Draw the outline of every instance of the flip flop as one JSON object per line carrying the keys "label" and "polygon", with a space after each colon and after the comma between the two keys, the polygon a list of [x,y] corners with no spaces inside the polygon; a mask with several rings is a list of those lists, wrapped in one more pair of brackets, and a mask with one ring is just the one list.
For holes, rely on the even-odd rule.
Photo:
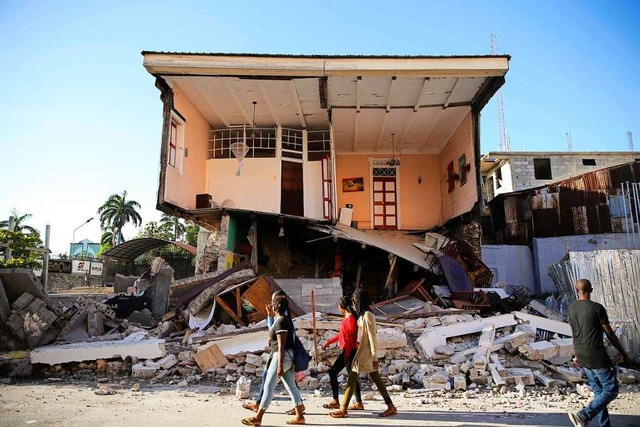
{"label": "flip flop", "polygon": [[379,414],[378,413],[378,417],[388,417],[397,414],[397,409],[394,405],[394,407],[390,408]]}
{"label": "flip flop", "polygon": [[285,423],[285,424],[290,425],[305,425],[306,423],[304,420],[300,421],[293,419],[291,420],[287,420]]}
{"label": "flip flop", "polygon": [[252,418],[245,418],[241,420],[241,421],[243,425],[252,426],[259,426],[261,425],[261,421],[259,421],[254,417],[250,417]]}
{"label": "flip flop", "polygon": [[331,412],[329,415],[334,418],[346,418],[349,416],[348,413],[344,413],[340,411],[334,411],[336,412]]}
{"label": "flip flop", "polygon": [[245,409],[249,410],[253,412],[256,412],[255,406],[253,404],[247,403],[243,403],[242,406]]}
{"label": "flip flop", "polygon": [[351,404],[348,408],[348,410],[363,410],[365,409],[362,403],[353,403],[355,404]]}
{"label": "flip flop", "polygon": [[[293,415],[297,414],[295,412],[295,408],[290,409],[285,412],[287,415]],[[304,415],[305,413],[306,408],[303,408],[302,414]]]}
{"label": "flip flop", "polygon": [[336,403],[327,403],[322,405],[322,407],[326,409],[338,409],[340,408],[340,404]]}

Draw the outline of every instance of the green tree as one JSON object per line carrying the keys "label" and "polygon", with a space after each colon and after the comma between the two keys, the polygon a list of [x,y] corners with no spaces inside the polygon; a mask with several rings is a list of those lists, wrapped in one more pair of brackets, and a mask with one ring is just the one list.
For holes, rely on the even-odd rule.
{"label": "green tree", "polygon": [[138,237],[145,237],[162,239],[167,240],[171,238],[171,231],[166,226],[162,225],[155,221],[150,221],[144,225],[144,228],[138,232]]}
{"label": "green tree", "polygon": [[197,246],[197,243],[198,235],[200,227],[197,224],[188,225],[185,234],[185,239],[188,244],[193,246]]}
{"label": "green tree", "polygon": [[[39,234],[39,232],[34,228],[24,223],[32,217],[32,214],[27,213],[20,216],[16,208],[11,209],[11,216],[15,217],[14,231],[22,233],[28,232],[30,234]],[[0,221],[0,229],[4,229],[8,230],[9,224],[9,220]]]}
{"label": "green tree", "polygon": [[186,226],[182,223],[180,218],[163,213],[159,223],[162,226],[169,230],[174,241],[178,241],[186,232]]}
{"label": "green tree", "polygon": [[6,248],[11,249],[12,258],[7,260],[0,256],[0,268],[35,268],[40,266],[39,260],[41,255],[37,252],[26,249],[32,247],[42,247],[42,242],[38,232],[32,233],[25,233],[18,231],[9,231],[4,229],[0,229],[0,251],[6,251]]}
{"label": "green tree", "polygon": [[127,192],[126,190],[121,194],[112,194],[104,204],[97,210],[100,217],[101,228],[105,231],[110,228],[111,236],[111,243],[114,245],[124,242],[124,238],[122,232],[123,227],[130,222],[137,226],[142,223],[142,219],[137,210],[141,207],[137,201],[133,200],[127,200]]}

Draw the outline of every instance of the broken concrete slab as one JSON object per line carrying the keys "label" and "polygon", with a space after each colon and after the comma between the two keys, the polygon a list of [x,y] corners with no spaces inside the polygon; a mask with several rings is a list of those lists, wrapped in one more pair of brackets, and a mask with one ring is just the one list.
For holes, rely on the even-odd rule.
{"label": "broken concrete slab", "polygon": [[491,350],[494,341],[495,335],[495,329],[494,325],[488,325],[483,328],[481,336],[478,345],[478,349],[474,354],[472,360],[475,369],[483,371],[486,368]]}
{"label": "broken concrete slab", "polygon": [[234,355],[246,352],[264,352],[267,345],[268,334],[264,331],[257,331],[224,338],[218,340],[212,341],[216,343],[224,355]]}
{"label": "broken concrete slab", "polygon": [[153,366],[147,366],[141,363],[132,365],[132,377],[140,379],[150,379],[155,377],[158,368]]}
{"label": "broken concrete slab", "polygon": [[[497,368],[496,364],[494,363],[490,363],[488,364],[489,368],[489,371],[491,375],[494,384],[498,386],[507,384],[503,378]],[[506,375],[506,371],[505,369],[505,373]]]}
{"label": "broken concrete slab", "polygon": [[535,328],[560,334],[566,336],[571,337],[572,333],[570,325],[567,323],[549,319],[521,312],[512,312],[516,317],[528,323]]}
{"label": "broken concrete slab", "polygon": [[167,355],[155,362],[161,367],[161,368],[167,370],[171,368],[178,363],[178,361],[177,357],[173,354],[167,354]]}
{"label": "broken concrete slab", "polygon": [[27,292],[36,297],[40,298],[44,298],[45,296],[44,290],[39,280],[31,269],[21,268],[17,269],[0,269],[0,279],[2,282],[9,302],[11,303],[20,297],[23,293]]}
{"label": "broken concrete slab", "polygon": [[558,353],[557,357],[561,358],[570,357],[574,355],[575,351],[572,338],[556,338],[549,341],[558,347]]}
{"label": "broken concrete slab", "polygon": [[508,326],[514,326],[516,322],[512,314],[503,314],[505,315],[494,316],[475,320],[467,322],[456,323],[450,325],[437,327],[424,331],[416,341],[417,348],[425,354],[429,358],[435,357],[435,348],[447,344],[447,338],[475,333],[480,332],[486,326],[492,325],[497,329]]}
{"label": "broken concrete slab", "polygon": [[558,356],[558,348],[559,347],[548,341],[538,341],[519,347],[518,351],[526,357],[527,359],[536,361],[543,360],[547,360]]}
{"label": "broken concrete slab", "polygon": [[518,325],[515,329],[527,329],[525,330],[518,330],[514,333],[507,336],[503,337],[504,347],[509,353],[514,354],[518,352],[519,347],[529,344],[534,342],[536,334],[535,332],[535,328],[528,325]]}
{"label": "broken concrete slab", "polygon": [[523,383],[525,385],[535,385],[535,380],[533,374],[531,370],[526,368],[508,368],[503,378],[507,385],[515,385],[519,383]]}
{"label": "broken concrete slab", "polygon": [[548,387],[554,387],[557,385],[556,381],[542,374],[540,371],[536,370],[537,371],[533,371],[534,378],[540,383],[545,386]]}
{"label": "broken concrete slab", "polygon": [[528,305],[531,308],[537,312],[550,319],[562,322],[565,320],[563,315],[555,311],[548,308],[540,302],[535,300],[531,300]]}
{"label": "broken concrete slab", "polygon": [[0,324],[5,324],[11,314],[11,306],[10,304],[2,283],[2,281],[0,278]]}
{"label": "broken concrete slab", "polygon": [[71,362],[91,361],[101,359],[125,358],[129,356],[141,359],[155,359],[165,356],[165,341],[162,339],[149,339],[137,342],[115,341],[91,342],[85,342],[62,345],[55,345],[36,348],[31,353],[31,362],[52,365]]}

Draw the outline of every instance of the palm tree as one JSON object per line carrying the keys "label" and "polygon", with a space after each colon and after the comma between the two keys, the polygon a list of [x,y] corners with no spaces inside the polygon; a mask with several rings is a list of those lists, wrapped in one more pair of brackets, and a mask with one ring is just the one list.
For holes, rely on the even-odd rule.
{"label": "palm tree", "polygon": [[98,210],[100,217],[100,223],[103,230],[111,226],[112,240],[113,244],[121,244],[124,240],[122,230],[127,223],[132,222],[135,226],[139,226],[142,222],[142,218],[136,209],[141,207],[137,201],[126,199],[127,192],[126,190],[121,194],[112,194],[108,199]]}
{"label": "palm tree", "polygon": [[173,236],[173,240],[176,241],[185,234],[186,230],[185,225],[181,222],[179,217],[172,216],[165,213],[163,213],[161,218],[159,222],[160,225],[167,228]]}
{"label": "palm tree", "polygon": [[101,236],[101,244],[104,245],[112,246],[113,244],[114,239],[114,235],[113,231],[110,226],[107,226],[107,227],[103,229],[103,232]]}
{"label": "palm tree", "polygon": [[[13,208],[11,211],[11,216],[13,216],[15,220],[14,227],[14,231],[24,234],[27,232],[30,234],[39,234],[38,230],[28,225],[24,224],[24,222],[32,217],[32,214],[27,213],[23,215],[19,215],[17,209]],[[4,220],[0,222],[0,229],[8,229],[9,225],[9,220]]]}

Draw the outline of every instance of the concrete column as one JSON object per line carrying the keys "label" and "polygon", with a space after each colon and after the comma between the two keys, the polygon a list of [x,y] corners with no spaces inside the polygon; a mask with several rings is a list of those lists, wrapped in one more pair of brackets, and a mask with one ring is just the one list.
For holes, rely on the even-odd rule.
{"label": "concrete column", "polygon": [[171,283],[173,282],[173,270],[169,265],[161,268],[155,277],[155,283],[152,294],[152,305],[151,310],[155,319],[160,319],[167,312],[169,305],[169,295]]}

